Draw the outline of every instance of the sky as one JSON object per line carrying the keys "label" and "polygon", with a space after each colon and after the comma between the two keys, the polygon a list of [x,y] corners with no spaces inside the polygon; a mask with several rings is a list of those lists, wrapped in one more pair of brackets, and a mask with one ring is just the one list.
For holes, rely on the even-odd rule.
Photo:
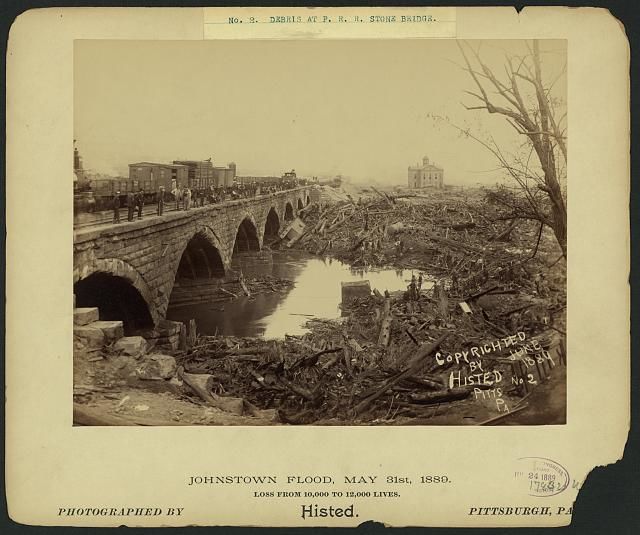
{"label": "sky", "polygon": [[[277,175],[294,168],[299,176],[333,177],[339,173],[357,182],[375,181],[382,184],[407,184],[407,167],[427,156],[444,170],[445,183],[467,185],[496,183],[500,176],[494,157],[478,143],[461,135],[448,121],[515,147],[521,140],[503,118],[481,111],[467,111],[462,104],[478,104],[464,90],[476,90],[470,77],[461,68],[462,58],[455,41],[446,39],[423,40],[281,41],[76,41],[74,52],[74,133],[86,170],[127,177],[129,162],[212,158],[216,166],[236,162],[239,175]],[[497,73],[503,73],[503,53],[525,51],[522,41],[485,41],[472,43]],[[565,41],[543,41],[545,75],[559,72],[567,58]],[[566,80],[563,76],[553,89],[566,102]],[[447,121],[434,121],[432,115],[447,116]]]}

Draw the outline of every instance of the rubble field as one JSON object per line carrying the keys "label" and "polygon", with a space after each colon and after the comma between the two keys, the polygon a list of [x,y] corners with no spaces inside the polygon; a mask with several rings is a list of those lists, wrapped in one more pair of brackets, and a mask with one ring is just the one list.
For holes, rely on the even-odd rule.
{"label": "rubble field", "polygon": [[[77,335],[74,354],[74,420],[77,425],[476,425],[562,424],[566,417],[566,261],[551,231],[536,222],[512,217],[483,190],[391,194],[371,188],[358,199],[313,203],[299,212],[299,217],[272,247],[300,249],[314,255],[331,256],[362,270],[390,267],[415,271],[406,291],[390,293],[370,290],[366,284],[343,286],[342,316],[339,320],[310,319],[307,334],[277,340],[198,335],[195,321],[188,326],[167,321],[139,343],[116,341],[95,345]],[[292,281],[240,278],[225,287],[225,299],[287,289]]]}

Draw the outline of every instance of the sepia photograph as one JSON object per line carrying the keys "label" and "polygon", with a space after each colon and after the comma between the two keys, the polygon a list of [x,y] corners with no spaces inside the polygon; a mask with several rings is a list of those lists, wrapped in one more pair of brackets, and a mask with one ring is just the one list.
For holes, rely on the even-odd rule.
{"label": "sepia photograph", "polygon": [[346,41],[169,41],[75,40],[73,62],[73,421],[76,426],[190,426],[249,425],[398,426],[557,425],[566,423],[567,153],[567,42],[563,40],[507,40],[405,39]]}
{"label": "sepia photograph", "polygon": [[18,524],[95,527],[216,526],[293,527],[421,526],[444,527],[534,527],[567,525],[582,518],[590,488],[603,489],[600,476],[618,474],[629,448],[630,396],[629,186],[630,182],[629,44],[623,23],[605,9],[547,7],[493,8],[421,7],[325,8],[59,8],[28,10],[14,21],[7,40],[6,486],[8,516]]}

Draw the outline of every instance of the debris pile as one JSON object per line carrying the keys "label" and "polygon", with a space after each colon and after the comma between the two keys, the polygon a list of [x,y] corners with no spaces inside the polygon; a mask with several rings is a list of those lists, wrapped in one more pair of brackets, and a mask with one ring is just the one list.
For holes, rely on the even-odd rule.
{"label": "debris pile", "polygon": [[[338,320],[313,319],[307,323],[308,333],[279,340],[196,335],[194,321],[181,336],[171,388],[180,400],[256,422],[327,425],[487,424],[517,422],[513,415],[528,408],[537,385],[547,383],[560,392],[564,383],[565,350],[566,263],[552,235],[535,222],[512,217],[483,193],[434,192],[428,196],[395,196],[370,188],[376,196],[327,205],[313,204],[300,211],[301,221],[287,245],[319,255],[330,255],[361,269],[389,266],[415,271],[404,292],[371,291],[368,283],[343,284],[342,317]],[[221,298],[289,290],[293,282],[271,278],[246,278],[242,276],[212,289]],[[535,408],[537,421],[529,414],[528,423],[564,423],[564,403]],[[158,362],[148,364],[155,378]]]}
{"label": "debris pile", "polygon": [[377,197],[324,206],[312,205],[302,215],[306,227],[295,246],[320,255],[329,254],[358,267],[392,266],[417,270],[405,292],[382,295],[378,290],[344,303],[342,321],[312,320],[309,334],[280,341],[204,336],[182,360],[186,371],[210,375],[216,394],[236,396],[264,409],[277,409],[281,421],[292,424],[395,423],[433,415],[433,405],[460,405],[460,418],[490,421],[526,407],[523,402],[537,384],[546,381],[556,367],[565,362],[564,349],[565,279],[564,263],[549,258],[559,254],[552,238],[530,222],[505,219],[501,208],[488,202],[480,192],[472,196],[452,193],[422,197],[397,198],[373,189]]}
{"label": "debris pile", "polygon": [[[302,336],[288,336],[283,342],[250,338],[201,336],[194,347],[179,359],[188,374],[205,374],[215,395],[244,399],[262,409],[277,409],[280,421],[291,424],[402,423],[414,418],[428,418],[434,414],[433,406],[467,400],[459,408],[459,417],[474,420],[459,423],[475,423],[516,410],[535,385],[546,380],[554,368],[564,363],[560,340],[542,322],[513,320],[517,312],[505,315],[504,310],[518,302],[514,294],[494,287],[480,296],[470,296],[463,307],[455,300],[449,299],[444,288],[437,284],[430,290],[358,297],[343,307],[345,316],[341,321],[311,320],[308,325],[311,332]],[[480,304],[481,298],[495,300],[494,316],[490,320]],[[493,404],[478,403],[491,398]],[[506,329],[507,322],[516,330]]]}
{"label": "debris pile", "polygon": [[[539,223],[515,218],[502,207],[492,202],[489,193],[475,191],[467,194],[435,191],[427,196],[393,196],[377,191],[377,197],[323,206],[314,205],[303,214],[306,230],[295,246],[317,255],[328,254],[355,266],[389,266],[422,270],[434,277],[445,277],[449,279],[454,290],[465,293],[480,289],[490,280],[518,284],[534,284],[540,269],[535,265],[545,253],[556,251],[556,262],[563,258],[548,229],[541,230]],[[554,289],[564,294],[565,274],[560,272]],[[537,285],[547,284],[538,275]]]}

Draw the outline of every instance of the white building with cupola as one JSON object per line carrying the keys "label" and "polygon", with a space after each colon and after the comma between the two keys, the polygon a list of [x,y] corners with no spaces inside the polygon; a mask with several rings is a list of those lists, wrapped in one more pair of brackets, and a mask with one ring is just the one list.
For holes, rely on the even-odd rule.
{"label": "white building with cupola", "polygon": [[429,188],[435,188],[442,189],[444,186],[443,181],[444,173],[443,169],[430,162],[428,157],[424,156],[422,160],[422,165],[419,163],[414,166],[408,166],[408,187],[412,189]]}

